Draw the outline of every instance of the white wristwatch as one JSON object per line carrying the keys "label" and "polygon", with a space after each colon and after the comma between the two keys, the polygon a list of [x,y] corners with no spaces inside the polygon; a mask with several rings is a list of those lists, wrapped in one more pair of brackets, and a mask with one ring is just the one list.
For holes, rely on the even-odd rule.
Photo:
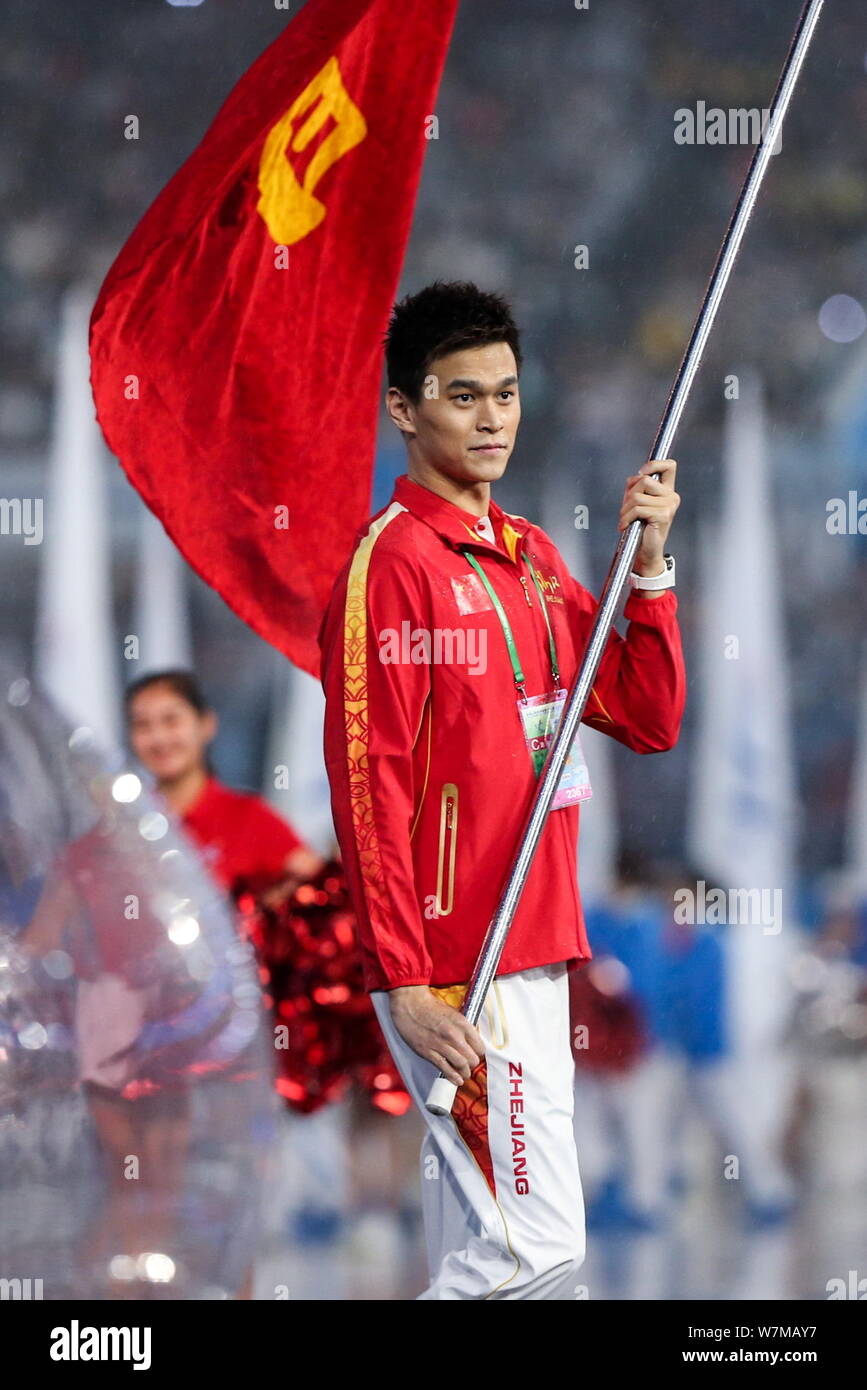
{"label": "white wristwatch", "polygon": [[655,591],[673,587],[675,583],[675,561],[673,555],[667,554],[663,556],[666,568],[660,575],[645,577],[632,572],[629,577],[632,590]]}

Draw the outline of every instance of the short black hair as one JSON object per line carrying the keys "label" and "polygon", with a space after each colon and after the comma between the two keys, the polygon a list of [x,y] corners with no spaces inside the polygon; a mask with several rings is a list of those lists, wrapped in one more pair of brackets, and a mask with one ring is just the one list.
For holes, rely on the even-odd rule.
{"label": "short black hair", "polygon": [[124,704],[128,713],[135,697],[144,690],[156,685],[166,685],[193,708],[199,715],[209,711],[210,706],[194,674],[189,670],[178,668],[171,668],[148,673],[138,678],[127,687],[124,693]]}
{"label": "short black hair", "polygon": [[389,387],[396,387],[414,404],[420,400],[426,376],[433,361],[453,351],[505,341],[512,349],[519,372],[522,361],[517,327],[509,304],[504,297],[494,292],[483,291],[471,282],[438,280],[394,305],[384,341]]}

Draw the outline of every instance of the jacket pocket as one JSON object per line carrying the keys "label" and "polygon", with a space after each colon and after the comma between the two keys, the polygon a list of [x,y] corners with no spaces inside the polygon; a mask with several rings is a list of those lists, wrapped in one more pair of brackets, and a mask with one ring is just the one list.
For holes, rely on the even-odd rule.
{"label": "jacket pocket", "polygon": [[439,916],[449,915],[453,911],[454,901],[455,863],[458,821],[458,789],[455,783],[448,782],[442,785],[437,866],[436,907]]}

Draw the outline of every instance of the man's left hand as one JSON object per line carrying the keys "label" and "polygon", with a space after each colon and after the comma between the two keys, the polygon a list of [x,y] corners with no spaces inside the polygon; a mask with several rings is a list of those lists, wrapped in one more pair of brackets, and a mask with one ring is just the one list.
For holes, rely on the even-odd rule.
{"label": "man's left hand", "polygon": [[[673,459],[656,459],[644,464],[638,474],[628,478],[623,498],[617,529],[623,530],[638,518],[646,522],[633,568],[636,573],[648,577],[662,573],[664,569],[664,550],[666,538],[681,499],[674,487],[677,464]],[[648,475],[660,473],[658,481]]]}

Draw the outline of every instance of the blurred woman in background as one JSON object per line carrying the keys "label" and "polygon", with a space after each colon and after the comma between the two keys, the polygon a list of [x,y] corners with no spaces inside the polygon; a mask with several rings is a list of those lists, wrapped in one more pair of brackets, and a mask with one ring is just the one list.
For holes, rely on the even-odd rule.
{"label": "blurred woman in background", "polygon": [[[341,867],[337,859],[323,860],[259,795],[230,789],[217,779],[207,753],[218,723],[192,673],[175,669],[146,674],[127,689],[125,703],[129,743],[136,758],[156,780],[156,789],[198,845],[212,873],[238,905],[240,928],[257,949],[267,1006],[273,1012],[277,1090],[292,1113],[310,1117],[345,1099],[349,1101],[348,1123],[340,1147],[346,1146],[329,1181],[347,1189],[341,1198],[312,1181],[294,1227],[300,1243],[316,1243],[337,1234],[343,1222],[339,1206],[352,1210],[356,1231],[362,1218],[362,1241],[372,1233],[378,1246],[409,1199],[417,1161],[417,1129],[412,1123],[394,1127],[393,1118],[407,1115],[411,1102],[390,1056],[364,985],[351,905]],[[291,1129],[292,1167],[312,1174],[323,1167],[322,1140],[316,1125]]]}
{"label": "blurred woman in background", "polygon": [[317,875],[324,862],[266,802],[256,794],[232,790],[217,779],[209,760],[208,747],[215,736],[218,723],[216,714],[208,705],[192,672],[175,669],[144,675],[126,690],[125,703],[130,745],[138,761],[155,777],[157,790],[200,847],[214,877],[237,899],[245,890],[269,905],[289,897],[299,883]]}

